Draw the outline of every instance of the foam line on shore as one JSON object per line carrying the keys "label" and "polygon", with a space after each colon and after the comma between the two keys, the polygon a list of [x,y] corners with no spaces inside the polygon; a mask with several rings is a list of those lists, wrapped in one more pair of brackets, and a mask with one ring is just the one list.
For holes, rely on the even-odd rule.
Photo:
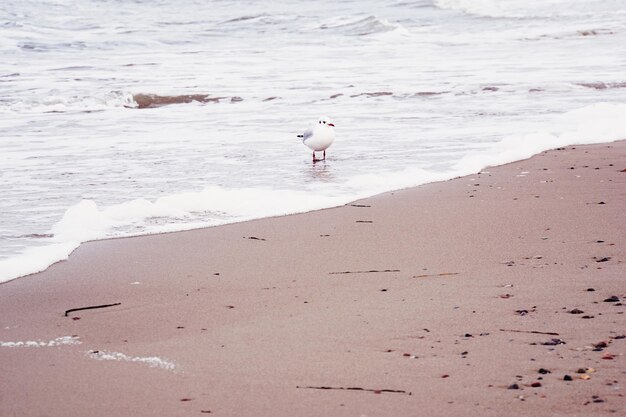
{"label": "foam line on shore", "polygon": [[[307,191],[255,188],[228,189],[217,185],[209,186],[201,191],[172,194],[154,200],[138,199],[109,206],[98,206],[93,200],[83,200],[68,209],[62,218],[51,230],[52,237],[41,239],[43,246],[31,248],[16,256],[0,261],[0,283],[44,270],[54,263],[64,260],[83,242],[116,237],[125,237],[186,230],[275,216],[292,214],[333,207],[388,191],[441,181],[478,172],[488,166],[500,165],[528,158],[543,151],[570,145],[609,142],[626,138],[626,103],[598,103],[557,116],[550,125],[533,133],[512,135],[460,159],[449,171],[436,172],[414,167],[395,172],[366,174],[348,178],[344,185],[346,192],[339,193],[321,188],[314,192]],[[206,213],[210,220],[202,221],[202,213]],[[189,217],[200,220],[188,221]]]}

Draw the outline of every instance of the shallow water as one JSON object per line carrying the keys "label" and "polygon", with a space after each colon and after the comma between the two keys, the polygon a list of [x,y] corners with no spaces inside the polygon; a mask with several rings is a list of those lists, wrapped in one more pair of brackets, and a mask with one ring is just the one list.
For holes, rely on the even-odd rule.
{"label": "shallow water", "polygon": [[[573,143],[608,141],[626,137],[626,57],[617,46],[626,44],[626,3],[622,1],[557,0],[543,1],[495,0],[373,1],[311,2],[183,1],[4,1],[0,6],[0,276],[0,281],[46,268],[85,240],[184,229],[338,205],[378,192],[466,174],[489,164],[509,162],[552,147]],[[323,114],[331,117],[336,126],[337,142],[328,150],[328,161],[312,165],[309,150],[295,137]]]}

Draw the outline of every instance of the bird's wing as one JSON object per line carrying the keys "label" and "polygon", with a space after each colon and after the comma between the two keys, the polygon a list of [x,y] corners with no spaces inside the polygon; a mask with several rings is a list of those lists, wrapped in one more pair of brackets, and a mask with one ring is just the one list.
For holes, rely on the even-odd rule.
{"label": "bird's wing", "polygon": [[302,139],[303,142],[307,140],[308,139],[313,136],[313,130],[310,128],[309,128],[301,135]]}

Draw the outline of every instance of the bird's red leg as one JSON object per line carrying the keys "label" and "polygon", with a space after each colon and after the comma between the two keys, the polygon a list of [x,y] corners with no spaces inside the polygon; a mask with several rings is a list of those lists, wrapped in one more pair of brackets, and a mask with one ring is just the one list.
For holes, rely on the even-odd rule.
{"label": "bird's red leg", "polygon": [[312,160],[314,164],[316,162],[315,155],[315,151],[313,151],[312,156],[313,154]]}
{"label": "bird's red leg", "polygon": [[324,149],[323,154],[323,158],[325,161],[326,158],[326,154]]}

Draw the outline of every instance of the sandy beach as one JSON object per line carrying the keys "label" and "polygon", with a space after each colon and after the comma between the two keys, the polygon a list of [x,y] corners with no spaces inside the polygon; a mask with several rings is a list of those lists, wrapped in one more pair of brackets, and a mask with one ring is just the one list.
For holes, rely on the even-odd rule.
{"label": "sandy beach", "polygon": [[[609,144],[571,147],[545,152],[530,159],[484,170],[476,175],[383,194],[337,208],[185,232],[85,243],[66,260],[42,272],[0,285],[0,415],[5,416],[393,416],[575,416],[623,415],[626,411],[626,322],[624,318],[626,241],[626,140]],[[69,309],[114,304],[107,307],[65,313]]]}

